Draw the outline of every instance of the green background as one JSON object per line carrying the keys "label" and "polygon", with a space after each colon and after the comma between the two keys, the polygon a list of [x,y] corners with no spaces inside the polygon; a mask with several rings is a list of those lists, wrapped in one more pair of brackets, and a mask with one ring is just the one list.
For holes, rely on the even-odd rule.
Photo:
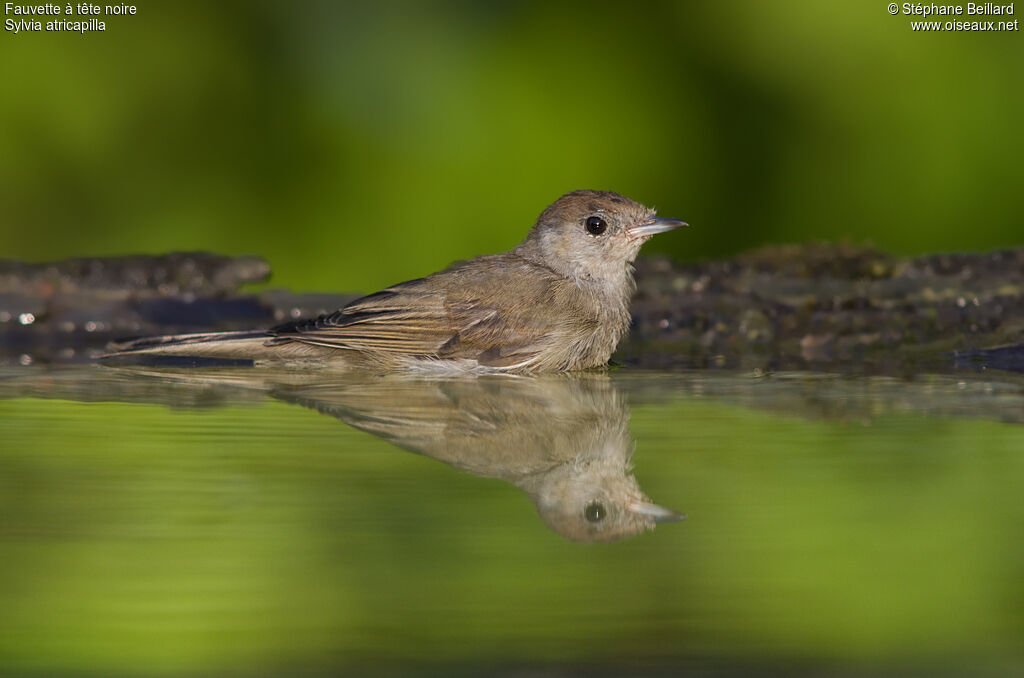
{"label": "green background", "polygon": [[4,32],[0,37],[0,257],[32,259],[200,249],[265,255],[277,273],[273,284],[301,290],[367,290],[431,272],[456,259],[507,249],[520,241],[542,208],[564,192],[584,187],[616,190],[694,225],[648,245],[686,259],[722,256],[765,243],[847,239],[905,253],[1021,246],[1024,176],[1019,161],[1023,55],[1021,33],[916,33],[907,16],[890,16],[884,2],[427,3],[390,1],[377,3],[281,2],[139,2],[136,17],[104,17],[108,30],[90,35]]}

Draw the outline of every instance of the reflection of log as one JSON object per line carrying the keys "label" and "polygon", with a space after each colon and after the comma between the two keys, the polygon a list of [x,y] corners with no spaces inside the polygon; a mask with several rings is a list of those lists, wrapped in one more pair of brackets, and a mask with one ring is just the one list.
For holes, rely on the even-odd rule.
{"label": "reflection of log", "polygon": [[[678,366],[787,367],[858,367],[886,371],[951,367],[950,353],[961,350],[960,365],[1022,369],[1024,336],[1024,250],[903,258],[855,247],[815,245],[764,249],[724,261],[681,265],[663,258],[641,259],[637,265],[638,292],[633,304],[634,329],[615,359],[646,367]],[[132,336],[266,327],[288,319],[333,311],[356,296],[349,294],[296,295],[282,291],[247,294],[238,291],[243,283],[265,280],[270,271],[264,260],[197,253],[79,260],[43,264],[0,262],[0,362],[81,361],[99,353],[108,341]],[[1012,345],[996,352],[981,350],[1004,345]]]}

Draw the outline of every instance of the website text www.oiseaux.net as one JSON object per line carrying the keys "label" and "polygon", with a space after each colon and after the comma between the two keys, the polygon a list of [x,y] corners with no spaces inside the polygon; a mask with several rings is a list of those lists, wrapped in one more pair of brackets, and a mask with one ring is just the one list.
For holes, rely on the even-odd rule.
{"label": "website text www.oiseaux.net", "polygon": [[1004,5],[993,3],[968,3],[961,5],[944,5],[906,2],[902,4],[890,3],[888,7],[890,14],[901,14],[905,16],[921,18],[910,22],[911,30],[923,32],[996,31],[1019,31],[1019,19],[1014,18],[1014,4]]}

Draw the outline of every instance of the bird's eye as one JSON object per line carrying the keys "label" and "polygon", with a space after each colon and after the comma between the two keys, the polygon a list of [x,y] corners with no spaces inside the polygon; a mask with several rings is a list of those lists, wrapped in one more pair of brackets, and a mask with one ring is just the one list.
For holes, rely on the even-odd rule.
{"label": "bird's eye", "polygon": [[606,515],[606,510],[603,504],[596,502],[592,502],[585,507],[584,514],[585,518],[588,522],[595,523],[601,521]]}
{"label": "bird's eye", "polygon": [[607,224],[603,218],[596,216],[586,218],[585,227],[588,233],[595,236],[603,234],[607,228]]}

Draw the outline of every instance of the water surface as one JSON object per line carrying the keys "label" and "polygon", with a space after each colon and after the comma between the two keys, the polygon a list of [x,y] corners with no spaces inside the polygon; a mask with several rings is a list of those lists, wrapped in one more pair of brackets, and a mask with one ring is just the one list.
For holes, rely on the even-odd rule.
{"label": "water surface", "polygon": [[807,374],[609,372],[602,374],[448,380],[377,379],[248,370],[159,370],[82,367],[8,369],[0,380],[0,598],[0,672],[22,675],[256,674],[463,675],[670,675],[699,672],[736,675],[1018,675],[1024,668],[1024,506],[1024,387],[1018,378],[971,373],[903,379]]}

